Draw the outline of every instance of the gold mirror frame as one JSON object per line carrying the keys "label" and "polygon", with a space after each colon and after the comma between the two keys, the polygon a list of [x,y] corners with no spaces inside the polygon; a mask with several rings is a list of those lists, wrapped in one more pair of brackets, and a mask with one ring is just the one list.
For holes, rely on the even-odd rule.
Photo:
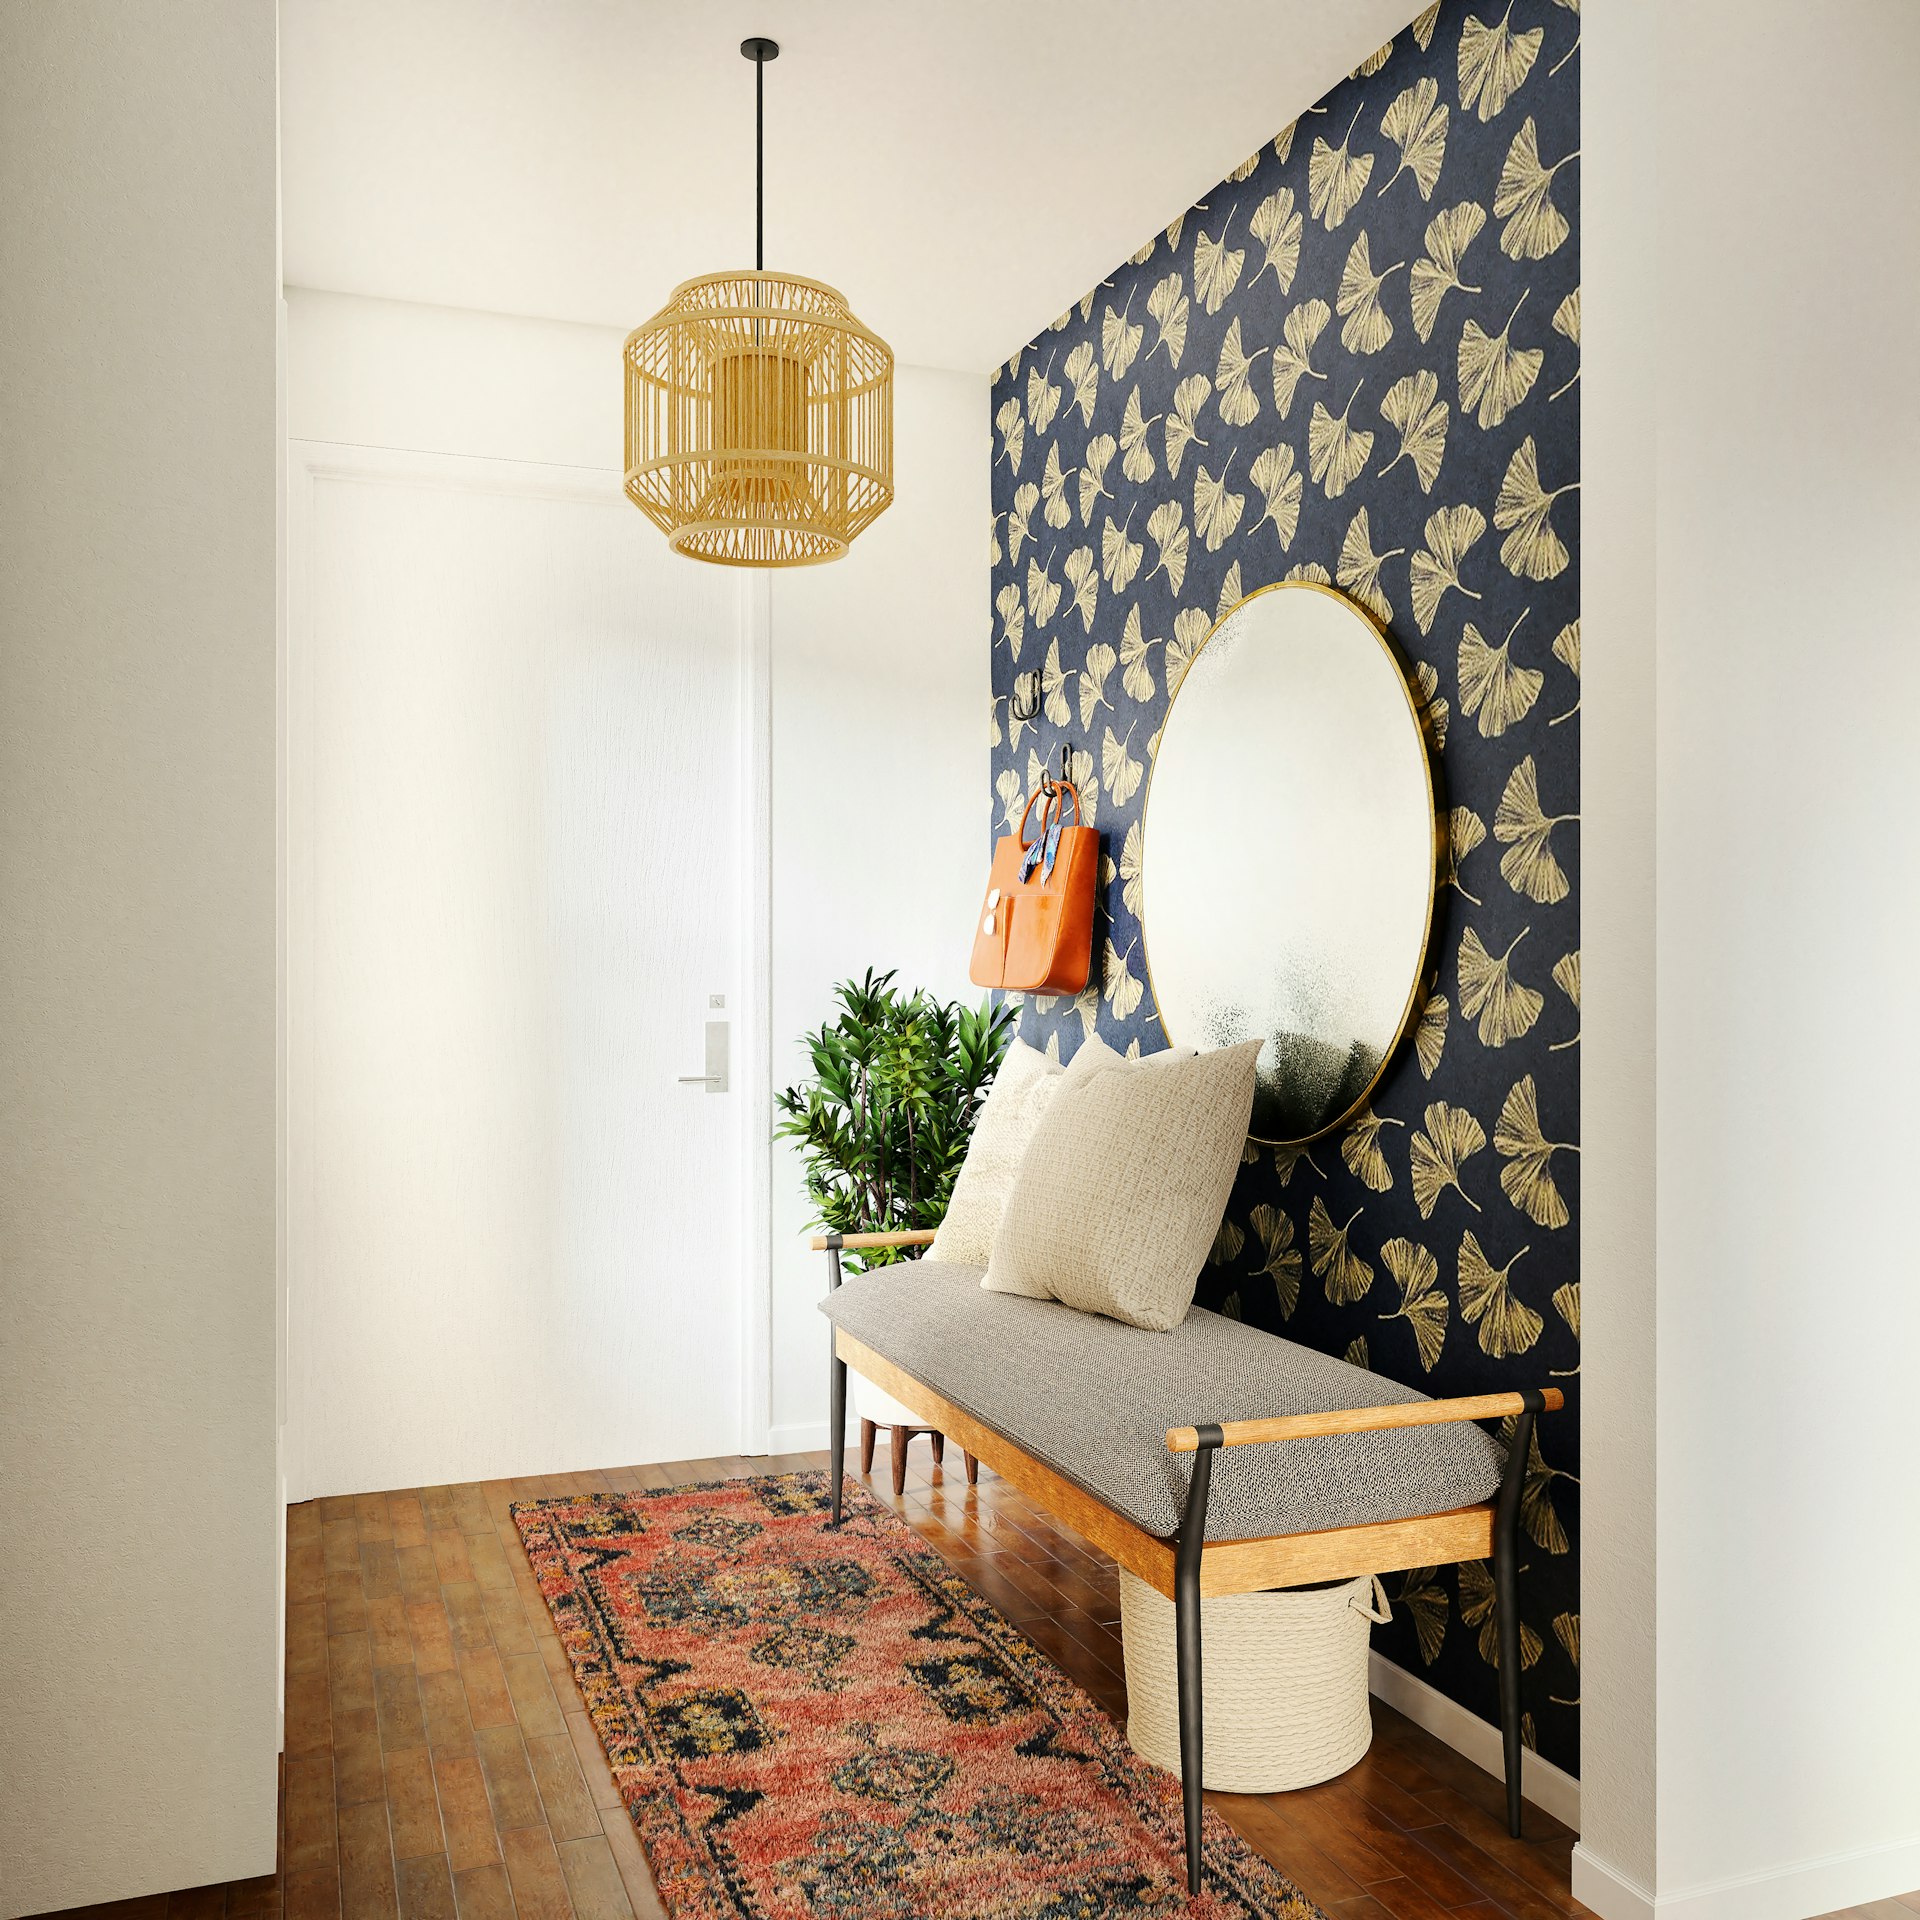
{"label": "gold mirror frame", "polygon": [[1360,622],[1371,635],[1392,672],[1419,744],[1430,833],[1430,856],[1426,864],[1426,895],[1417,957],[1398,1023],[1363,1088],[1332,1117],[1309,1132],[1281,1139],[1253,1130],[1248,1136],[1258,1144],[1300,1148],[1340,1130],[1365,1109],[1415,1027],[1424,1003],[1434,935],[1435,912],[1446,845],[1438,769],[1425,706],[1413,683],[1408,661],[1389,635],[1368,610],[1337,589],[1307,580],[1271,583],[1244,596],[1215,620],[1172,694],[1156,740],[1141,806],[1142,842],[1140,924],[1143,969],[1167,1041],[1186,1044],[1168,1027],[1160,994],[1153,977],[1149,884],[1153,785],[1159,769],[1160,751],[1177,710],[1180,694],[1217,635],[1248,605],[1270,594],[1306,592],[1328,596]]}

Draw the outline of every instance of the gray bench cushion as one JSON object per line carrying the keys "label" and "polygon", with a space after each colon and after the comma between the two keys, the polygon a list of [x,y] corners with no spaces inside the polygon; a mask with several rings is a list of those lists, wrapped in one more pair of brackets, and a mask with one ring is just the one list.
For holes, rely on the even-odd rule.
{"label": "gray bench cushion", "polygon": [[[1198,1308],[1171,1332],[1144,1331],[1057,1304],[981,1290],[978,1269],[920,1261],[855,1276],[821,1302],[821,1311],[857,1340],[1156,1536],[1175,1532],[1192,1462],[1166,1451],[1166,1430],[1200,1423],[1418,1401],[1428,1397],[1368,1371]],[[1490,1498],[1498,1488],[1505,1454],[1480,1426],[1453,1423],[1394,1432],[1333,1436],[1223,1449],[1215,1457],[1206,1533],[1211,1540],[1258,1537],[1427,1515]]]}

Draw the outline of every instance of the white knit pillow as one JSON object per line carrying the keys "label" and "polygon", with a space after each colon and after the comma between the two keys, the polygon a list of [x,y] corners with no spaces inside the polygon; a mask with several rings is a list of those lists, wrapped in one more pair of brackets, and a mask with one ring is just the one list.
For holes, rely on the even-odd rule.
{"label": "white knit pillow", "polygon": [[1016,1037],[1007,1050],[975,1122],[968,1150],[927,1258],[972,1267],[986,1266],[1004,1204],[1014,1185],[1026,1146],[1062,1079],[1062,1069],[1033,1047]]}
{"label": "white knit pillow", "polygon": [[1250,1118],[1260,1040],[1224,1050],[1155,1063],[1155,1071],[1092,1071],[1059,1088],[1029,1142],[1014,1189],[1006,1200],[983,1287],[1047,1299],[1149,1330],[1169,1330],[1184,1320],[1237,1176]]}

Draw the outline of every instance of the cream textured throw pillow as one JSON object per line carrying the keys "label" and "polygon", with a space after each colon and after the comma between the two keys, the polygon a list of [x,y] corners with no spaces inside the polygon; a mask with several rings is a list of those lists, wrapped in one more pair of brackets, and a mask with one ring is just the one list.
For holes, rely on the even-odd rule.
{"label": "cream textured throw pillow", "polygon": [[1149,1330],[1170,1330],[1184,1319],[1237,1176],[1251,1112],[1259,1040],[1224,1050],[1161,1062],[1151,1071],[1102,1068],[1062,1083],[1031,1138],[1013,1191],[1005,1202],[984,1287],[1043,1298]]}
{"label": "cream textured throw pillow", "polygon": [[946,1211],[926,1258],[953,1264],[983,1268],[987,1263],[1004,1204],[1014,1184],[1028,1142],[1063,1078],[1063,1070],[1018,1037],[1009,1046],[975,1122],[968,1149]]}

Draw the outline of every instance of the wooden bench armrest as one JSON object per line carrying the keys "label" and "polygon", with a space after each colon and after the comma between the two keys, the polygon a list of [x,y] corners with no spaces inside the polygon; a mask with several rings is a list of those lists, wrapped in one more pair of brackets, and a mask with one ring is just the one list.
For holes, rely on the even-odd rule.
{"label": "wooden bench armrest", "polygon": [[[1222,1423],[1216,1445],[1229,1446],[1518,1416],[1526,1404],[1517,1391],[1487,1395]],[[1172,1453],[1196,1452],[1202,1442],[1200,1429],[1188,1427],[1168,1430],[1165,1443]],[[1554,1387],[1541,1391],[1541,1406],[1550,1412],[1564,1405],[1564,1393]]]}
{"label": "wooden bench armrest", "polygon": [[889,1233],[851,1233],[836,1237],[829,1234],[816,1234],[811,1237],[810,1250],[823,1252],[834,1246],[844,1251],[930,1245],[936,1237],[935,1230],[924,1230],[906,1230]]}

